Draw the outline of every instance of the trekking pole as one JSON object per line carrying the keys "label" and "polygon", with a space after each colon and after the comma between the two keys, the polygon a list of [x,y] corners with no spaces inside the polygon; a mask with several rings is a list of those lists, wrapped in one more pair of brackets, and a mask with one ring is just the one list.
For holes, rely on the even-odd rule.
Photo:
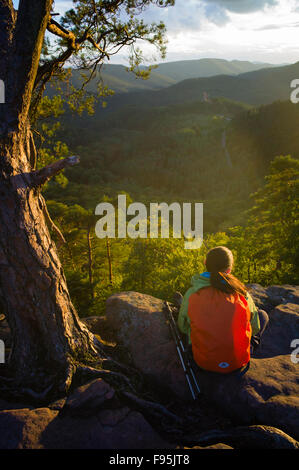
{"label": "trekking pole", "polygon": [[200,393],[200,388],[198,382],[196,378],[188,357],[188,354],[185,348],[175,321],[170,307],[168,302],[165,302],[165,306],[166,318],[170,328],[173,338],[175,342],[178,355],[185,374],[188,385],[194,401]]}
{"label": "trekking pole", "polygon": [[167,307],[171,320],[171,322],[174,327],[175,333],[180,345],[180,347],[186,360],[188,369],[189,370],[191,375],[198,394],[200,394],[200,388],[194,372],[191,364],[190,361],[189,355],[183,343],[180,332],[179,331],[176,323],[173,316],[172,311],[168,303],[167,302]]}

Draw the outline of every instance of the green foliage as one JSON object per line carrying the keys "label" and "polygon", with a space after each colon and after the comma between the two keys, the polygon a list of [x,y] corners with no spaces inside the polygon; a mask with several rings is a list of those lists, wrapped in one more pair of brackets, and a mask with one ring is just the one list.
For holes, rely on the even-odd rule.
{"label": "green foliage", "polygon": [[[49,210],[67,240],[67,244],[58,248],[63,262],[72,298],[81,316],[89,316],[103,313],[105,309],[105,301],[112,293],[123,290],[134,290],[170,300],[175,291],[183,292],[187,289],[194,274],[205,270],[204,262],[207,251],[216,245],[225,245],[232,249],[235,257],[234,274],[244,282],[256,282],[266,285],[276,283],[295,283],[299,281],[298,271],[299,253],[298,249],[299,179],[299,161],[289,156],[275,158],[271,165],[270,174],[266,177],[264,186],[253,195],[253,207],[247,212],[244,225],[231,228],[226,232],[220,231],[205,235],[204,243],[200,250],[185,250],[183,239],[137,239],[111,240],[111,259],[113,278],[111,283],[107,253],[107,241],[96,238],[94,232],[96,219],[91,209],[85,209],[77,204],[66,205],[60,202],[48,201]],[[103,196],[101,201],[112,202],[115,207],[117,190],[113,189],[110,197]],[[91,236],[91,250],[92,262],[90,266],[87,236],[90,230]],[[89,277],[91,266],[93,279]],[[127,195],[129,204],[133,200]]]}
{"label": "green foliage", "polygon": [[[113,277],[111,282],[110,275],[106,240],[99,240],[95,235],[94,230],[97,219],[94,213],[77,204],[67,205],[60,202],[48,200],[47,204],[49,212],[55,223],[62,232],[66,240],[65,246],[59,243],[58,247],[60,256],[64,267],[72,300],[81,316],[90,316],[104,312],[106,298],[119,290],[122,282],[123,274],[122,266],[124,261],[129,254],[131,247],[125,242],[114,240],[110,242],[111,258]],[[55,232],[52,237],[56,237]],[[107,201],[106,197],[102,199]]]}
{"label": "green foliage", "polygon": [[[81,46],[72,58],[77,67],[93,70],[95,66],[118,52],[122,47],[127,45],[131,47],[130,62],[130,68],[138,76],[144,77],[144,72],[138,68],[143,61],[143,55],[141,49],[135,46],[136,41],[143,40],[156,47],[161,57],[165,57],[165,26],[162,22],[158,23],[146,24],[141,15],[149,7],[153,5],[161,8],[174,5],[174,0],[115,0],[104,1],[76,0],[72,9],[67,11],[61,21],[62,26],[73,33],[78,38],[88,37],[86,41],[81,40]],[[60,38],[57,42],[57,49],[66,44],[66,38]]]}
{"label": "green foliage", "polygon": [[178,290],[182,290],[190,279],[194,272],[201,269],[202,265],[197,251],[187,253],[182,240],[170,239],[148,239],[135,241],[129,257],[124,265],[124,275],[123,286],[124,290],[133,290],[142,292],[159,297],[171,299],[174,292]]}
{"label": "green foliage", "polygon": [[248,221],[245,228],[237,227],[231,230],[231,244],[237,249],[239,264],[238,271],[243,278],[247,269],[247,280],[267,284],[275,282],[280,283],[298,283],[299,279],[299,250],[298,246],[299,226],[299,160],[288,156],[281,156],[275,158],[270,167],[270,174],[266,178],[266,185],[253,195],[254,205],[248,213]]}
{"label": "green foliage", "polygon": [[[184,291],[188,288],[192,275],[205,271],[204,262],[205,256],[208,250],[215,245],[228,243],[228,236],[224,233],[219,233],[207,236],[203,247],[199,250],[185,250],[184,239],[136,239],[110,240],[113,275],[112,283],[109,277],[109,268],[107,256],[107,240],[100,240],[94,236],[95,216],[78,205],[67,206],[53,201],[48,201],[48,208],[58,227],[62,230],[67,242],[66,245],[59,245],[59,251],[64,267],[72,299],[81,316],[97,315],[104,312],[106,299],[113,293],[123,290],[130,290],[142,292],[158,297],[171,300],[175,291]],[[89,266],[89,258],[87,236],[89,228],[91,228],[91,248],[92,264]],[[90,266],[92,270],[92,287],[89,272]],[[91,287],[94,295],[91,297]]]}

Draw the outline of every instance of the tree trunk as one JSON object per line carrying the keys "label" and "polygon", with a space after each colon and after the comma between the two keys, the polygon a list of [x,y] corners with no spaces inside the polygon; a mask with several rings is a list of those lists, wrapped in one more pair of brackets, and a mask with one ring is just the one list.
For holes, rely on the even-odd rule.
{"label": "tree trunk", "polygon": [[1,154],[0,167],[1,174],[0,181],[0,285],[3,307],[13,334],[13,345],[9,363],[22,386],[44,389],[51,383],[58,382],[64,389],[68,387],[76,362],[91,354],[96,355],[93,336],[80,322],[70,299],[63,270],[57,255],[56,248],[50,237],[44,216],[38,189],[32,183],[33,175],[26,150],[29,146],[29,129],[23,135],[14,134],[0,141],[0,150]]}
{"label": "tree trunk", "polygon": [[77,163],[79,159],[72,157],[58,161],[39,171],[35,170],[34,148],[28,115],[45,30],[49,21],[52,4],[52,0],[41,0],[34,2],[27,0],[20,1],[18,13],[14,12],[11,0],[0,0],[0,20],[3,31],[0,36],[0,45],[4,54],[0,55],[0,72],[5,84],[5,103],[0,105],[0,293],[3,308],[12,332],[12,347],[8,364],[20,392],[25,389],[40,394],[55,389],[55,394],[65,393],[69,386],[77,364],[86,361],[86,357],[98,357],[95,338],[80,321],[70,299],[63,270],[57,254],[56,248],[50,237],[45,217],[45,203],[40,193],[40,187],[50,178],[67,166]]}

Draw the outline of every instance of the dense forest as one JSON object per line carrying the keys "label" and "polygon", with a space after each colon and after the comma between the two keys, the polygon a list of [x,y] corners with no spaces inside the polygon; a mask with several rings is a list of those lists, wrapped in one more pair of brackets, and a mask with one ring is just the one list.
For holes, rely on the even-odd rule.
{"label": "dense forest", "polygon": [[[204,270],[204,256],[207,250],[216,244],[227,244],[236,254],[235,272],[244,282],[275,283],[295,283],[299,281],[297,269],[299,253],[295,242],[298,235],[299,107],[289,102],[276,102],[256,107],[222,98],[193,101],[165,106],[150,106],[143,103],[122,106],[121,95],[117,95],[120,104],[106,110],[100,105],[95,108],[95,115],[90,116],[86,110],[79,114],[64,110],[63,103],[58,96],[44,99],[41,109],[40,132],[47,136],[39,148],[40,163],[45,164],[53,158],[66,156],[70,152],[81,156],[81,164],[68,170],[46,186],[45,194],[50,214],[66,241],[62,242],[60,233],[54,231],[65,269],[72,298],[80,314],[86,316],[103,312],[106,298],[113,292],[123,290],[134,290],[170,299],[176,290],[185,291],[193,273]],[[95,234],[95,207],[102,201],[112,202],[117,207],[118,194],[126,194],[128,204],[134,200],[148,205],[152,202],[204,202],[204,246],[199,250],[184,250],[184,239],[134,240],[99,240]],[[55,120],[52,111],[49,119],[48,109],[56,109]]]}

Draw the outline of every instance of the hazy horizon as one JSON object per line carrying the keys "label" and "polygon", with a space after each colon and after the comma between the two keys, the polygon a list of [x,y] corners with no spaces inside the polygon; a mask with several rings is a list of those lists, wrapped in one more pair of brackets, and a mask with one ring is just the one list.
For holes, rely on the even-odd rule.
{"label": "hazy horizon", "polygon": [[[168,57],[164,60],[159,60],[155,63],[158,65],[169,63],[184,62],[189,62],[205,60],[221,60],[229,62],[247,62],[258,65],[263,65],[263,64],[276,66],[285,66],[292,65],[299,61],[299,56],[297,61],[293,62],[275,63],[259,61],[245,59],[239,58],[233,59],[229,59],[217,57],[204,57],[189,59],[190,58],[173,59],[173,60]],[[125,61],[121,62],[120,59],[114,58],[115,61],[109,61],[111,62],[104,65],[119,65],[126,66],[127,64]]]}

